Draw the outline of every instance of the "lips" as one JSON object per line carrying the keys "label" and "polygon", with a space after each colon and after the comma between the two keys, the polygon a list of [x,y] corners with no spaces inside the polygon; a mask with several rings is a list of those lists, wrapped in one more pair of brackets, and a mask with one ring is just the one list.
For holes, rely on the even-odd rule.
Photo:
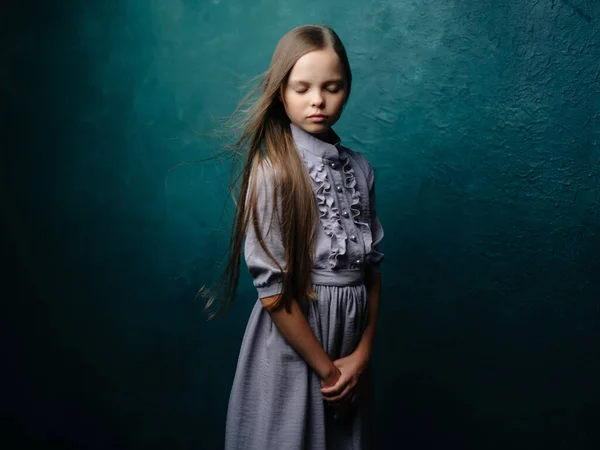
{"label": "lips", "polygon": [[320,114],[316,114],[314,115],[308,116],[308,118],[320,118],[324,119],[328,117],[325,115]]}

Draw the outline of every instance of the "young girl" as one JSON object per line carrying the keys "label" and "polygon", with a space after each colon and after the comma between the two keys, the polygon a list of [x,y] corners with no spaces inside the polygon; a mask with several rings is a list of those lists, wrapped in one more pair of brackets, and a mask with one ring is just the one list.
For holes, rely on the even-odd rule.
{"label": "young girl", "polygon": [[245,260],[258,293],[258,299],[250,316],[242,343],[228,406],[225,442],[225,449],[281,450],[286,449],[365,449],[374,446],[370,419],[373,415],[369,365],[379,307],[381,278],[379,267],[383,257],[376,247],[385,235],[375,212],[374,172],[364,156],[341,145],[340,139],[331,127],[338,121],[350,93],[352,77],[345,49],[336,33],[325,26],[302,26],[289,31],[278,44],[241,138],[237,144],[240,155],[247,147],[240,198],[230,243],[232,251],[226,272],[229,304],[235,296],[243,238]]}

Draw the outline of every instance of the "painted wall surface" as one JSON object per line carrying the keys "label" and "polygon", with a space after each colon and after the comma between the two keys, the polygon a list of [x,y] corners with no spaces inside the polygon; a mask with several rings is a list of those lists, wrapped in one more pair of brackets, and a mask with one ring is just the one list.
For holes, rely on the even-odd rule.
{"label": "painted wall surface", "polygon": [[352,96],[337,129],[347,145],[366,154],[377,171],[379,216],[385,228],[382,307],[375,352],[378,435],[382,448],[541,449],[600,449],[600,355],[600,3],[586,0],[520,1],[377,0],[373,1],[109,0],[80,2],[22,2],[3,14],[2,102],[2,220],[5,258],[3,302],[7,310],[4,410],[9,438],[44,444],[44,448],[221,449],[227,400],[243,330],[256,295],[243,265],[237,304],[227,318],[207,323],[194,296],[200,284],[215,280],[228,237],[233,204],[227,200],[228,162],[180,164],[213,155],[219,143],[209,135],[245,92],[239,87],[266,68],[278,40],[287,30],[304,23],[326,23],[334,27],[346,44],[355,77]]}

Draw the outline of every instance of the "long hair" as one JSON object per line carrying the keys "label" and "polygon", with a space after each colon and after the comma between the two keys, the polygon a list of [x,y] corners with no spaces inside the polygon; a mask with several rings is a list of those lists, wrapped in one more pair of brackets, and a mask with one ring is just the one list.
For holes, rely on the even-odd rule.
{"label": "long hair", "polygon": [[[232,117],[241,112],[243,118],[234,124],[243,132],[232,147],[234,160],[239,157],[245,158],[241,173],[242,181],[228,247],[229,253],[228,263],[218,284],[217,292],[202,286],[198,294],[207,300],[204,311],[209,311],[219,298],[218,291],[226,290],[216,311],[208,315],[210,319],[228,310],[235,300],[240,271],[240,264],[245,234],[250,223],[254,228],[261,246],[282,272],[282,293],[267,309],[274,312],[284,307],[290,313],[292,300],[316,299],[316,293],[312,290],[310,273],[313,261],[318,217],[318,211],[307,172],[298,168],[304,165],[294,143],[290,127],[290,121],[279,98],[280,87],[285,84],[293,67],[302,56],[312,51],[330,48],[336,52],[342,64],[347,86],[346,102],[350,93],[352,76],[346,51],[338,35],[330,27],[317,25],[305,25],[293,29],[283,36],[275,49],[268,71],[260,76],[258,85],[242,99]],[[284,271],[266,247],[258,225],[256,178],[253,171],[268,159],[275,175],[272,217],[278,219],[285,251],[285,269]],[[258,95],[247,110],[241,109],[252,97]],[[233,192],[239,177],[234,181],[232,175],[230,188]],[[284,215],[278,218],[278,200]]]}

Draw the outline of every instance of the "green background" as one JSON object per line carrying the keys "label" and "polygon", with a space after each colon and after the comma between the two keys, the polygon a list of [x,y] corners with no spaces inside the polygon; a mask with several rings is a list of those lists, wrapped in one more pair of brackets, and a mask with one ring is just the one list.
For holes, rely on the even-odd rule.
{"label": "green background", "polygon": [[103,449],[216,449],[222,446],[227,401],[245,323],[256,296],[244,264],[236,304],[228,317],[207,323],[194,294],[201,284],[216,281],[226,248],[233,205],[227,197],[228,162],[178,164],[212,156],[220,141],[210,136],[221,118],[232,112],[249,78],[265,70],[279,38],[292,27],[308,23],[331,24],[345,42],[355,78],[351,99],[336,129],[346,145],[365,154],[376,169],[379,217],[385,229],[382,307],[374,356],[379,448],[544,449],[599,449],[600,360],[600,4],[585,0],[521,2],[427,0],[335,1],[117,0],[71,2],[21,2],[2,13],[2,184],[4,351],[6,381],[2,404],[7,439],[38,443],[44,448]]}

